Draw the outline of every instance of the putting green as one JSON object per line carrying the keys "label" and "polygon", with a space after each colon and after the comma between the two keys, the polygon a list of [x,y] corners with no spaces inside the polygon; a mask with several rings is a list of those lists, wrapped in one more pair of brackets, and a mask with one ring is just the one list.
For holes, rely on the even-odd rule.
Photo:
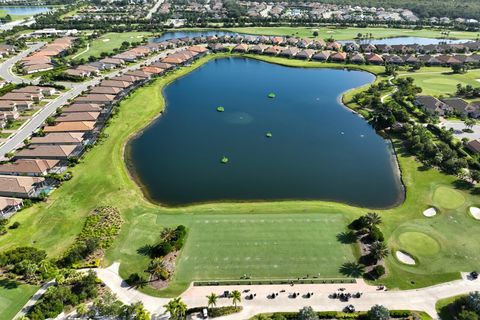
{"label": "putting green", "polygon": [[465,200],[464,196],[459,192],[451,188],[443,186],[439,186],[434,192],[433,199],[436,204],[441,207],[448,209],[454,209],[458,208],[464,204]]}
{"label": "putting green", "polygon": [[436,254],[440,251],[440,245],[436,240],[424,233],[418,232],[405,232],[399,235],[398,240],[402,251],[408,252],[410,254],[417,257],[426,256],[432,256]]}

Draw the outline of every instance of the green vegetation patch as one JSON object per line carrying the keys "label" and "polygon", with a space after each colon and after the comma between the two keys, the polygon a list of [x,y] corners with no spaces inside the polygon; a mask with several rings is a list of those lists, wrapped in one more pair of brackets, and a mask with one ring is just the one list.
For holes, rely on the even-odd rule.
{"label": "green vegetation patch", "polygon": [[215,109],[219,112],[224,112],[225,110],[223,106],[220,106]]}
{"label": "green vegetation patch", "polygon": [[440,246],[436,240],[426,234],[419,232],[406,232],[399,235],[399,243],[402,249],[410,254],[414,256],[432,256],[437,254],[440,250]]}
{"label": "green vegetation patch", "polygon": [[0,319],[12,319],[16,314],[39,288],[38,286],[18,284],[13,281],[6,279],[0,279]]}
{"label": "green vegetation patch", "polygon": [[465,197],[459,192],[452,188],[447,187],[443,186],[439,186],[441,187],[436,188],[434,192],[433,199],[436,204],[441,207],[447,209],[455,209],[461,207],[465,202]]}

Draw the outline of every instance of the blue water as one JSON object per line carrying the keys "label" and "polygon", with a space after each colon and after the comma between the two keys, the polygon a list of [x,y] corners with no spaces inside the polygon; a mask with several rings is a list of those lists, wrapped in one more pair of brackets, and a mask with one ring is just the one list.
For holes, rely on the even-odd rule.
{"label": "blue water", "polygon": [[[402,199],[402,191],[389,143],[380,137],[366,122],[339,103],[338,98],[345,90],[372,82],[375,76],[365,72],[327,69],[312,69],[292,68],[241,58],[227,58],[212,61],[166,87],[164,91],[167,105],[165,113],[128,145],[129,163],[148,194],[155,201],[170,205],[185,205],[198,202],[291,199],[315,199],[330,200],[370,207],[384,207],[393,205]],[[223,156],[230,158],[227,164],[219,163]],[[224,106],[225,112],[216,112],[217,106]],[[271,91],[277,96],[273,99],[266,97]],[[267,139],[266,132],[271,132],[273,137]]]}
{"label": "blue water", "polygon": [[[450,40],[430,38],[412,37],[394,37],[396,38],[377,39],[358,41],[362,43],[383,44],[393,45],[400,44],[407,45],[414,44],[418,44],[423,45],[445,43],[443,42],[452,43],[463,43],[471,40]],[[159,42],[175,38],[207,36],[237,35],[238,33],[231,32],[225,31],[210,30],[206,31],[183,31],[167,32],[163,34],[159,37],[152,39],[153,42]],[[351,42],[354,40],[346,40],[344,41],[338,41],[341,43]]]}
{"label": "blue water", "polygon": [[50,8],[42,6],[0,6],[0,10],[5,10],[7,14],[14,15],[33,15],[50,11]]}

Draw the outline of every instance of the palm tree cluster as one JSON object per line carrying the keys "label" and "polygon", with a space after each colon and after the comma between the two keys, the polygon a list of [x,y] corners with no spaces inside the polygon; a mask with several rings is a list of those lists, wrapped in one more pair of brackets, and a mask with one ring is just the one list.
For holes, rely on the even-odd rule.
{"label": "palm tree cluster", "polygon": [[360,238],[360,240],[367,245],[368,253],[360,258],[359,263],[344,264],[340,270],[345,274],[355,274],[357,277],[361,271],[363,273],[364,265],[369,265],[374,267],[370,272],[362,274],[365,276],[376,279],[385,273],[384,266],[378,265],[378,262],[386,258],[389,254],[389,250],[386,243],[385,244],[383,234],[378,226],[382,223],[382,219],[380,215],[374,212],[371,212],[353,221],[348,227],[356,231],[356,235]]}
{"label": "palm tree cluster", "polygon": [[187,305],[182,301],[180,297],[179,297],[169,301],[165,306],[164,304],[165,311],[169,313],[171,319],[176,320],[185,319],[186,317]]}

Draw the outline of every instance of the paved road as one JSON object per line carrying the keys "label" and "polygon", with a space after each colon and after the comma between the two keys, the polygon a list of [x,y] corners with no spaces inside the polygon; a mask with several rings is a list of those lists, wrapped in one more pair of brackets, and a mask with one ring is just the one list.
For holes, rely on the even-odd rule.
{"label": "paved road", "polygon": [[12,71],[12,67],[18,62],[25,57],[29,55],[29,54],[45,45],[45,43],[34,43],[36,44],[29,45],[28,49],[25,50],[13,57],[0,64],[0,77],[10,82],[17,83],[28,82],[28,80],[22,78],[16,75]]}
{"label": "paved road", "polygon": [[157,0],[157,1],[154,6],[150,9],[146,16],[146,19],[151,19],[152,15],[156,12],[157,12],[159,7],[163,4],[165,0]]}
{"label": "paved road", "polygon": [[[70,89],[55,99],[51,101],[46,105],[29,120],[20,127],[15,134],[11,135],[7,140],[0,145],[0,160],[4,160],[6,154],[16,149],[22,145],[24,140],[30,137],[32,133],[38,129],[45,121],[50,116],[55,113],[57,109],[61,107],[67,103],[69,99],[72,99],[79,95],[90,86],[96,86],[104,77],[113,77],[119,74],[132,70],[138,69],[140,64],[150,64],[164,57],[168,54],[177,50],[181,50],[183,48],[178,48],[162,52],[136,64],[115,71],[107,74],[102,75],[86,82],[71,84]],[[0,76],[2,76],[1,71]]]}
{"label": "paved road", "polygon": [[27,302],[21,310],[17,313],[13,319],[19,319],[26,315],[26,314],[31,307],[35,304],[46,291],[48,288],[55,284],[55,280],[51,280],[42,286]]}
{"label": "paved road", "polygon": [[11,30],[13,27],[22,25],[27,26],[29,26],[35,23],[35,20],[32,18],[25,18],[27,19],[13,21],[2,25],[0,25],[0,31],[2,31]]}
{"label": "paved road", "polygon": [[[294,312],[305,306],[310,306],[319,311],[339,311],[349,304],[353,304],[358,311],[366,311],[376,304],[381,304],[390,309],[403,309],[425,311],[434,318],[438,317],[435,308],[435,303],[441,299],[480,290],[480,280],[471,280],[464,274],[463,279],[421,289],[400,291],[378,291],[376,287],[368,285],[361,280],[354,284],[336,284],[296,285],[292,287],[288,285],[231,286],[196,287],[190,286],[181,296],[183,301],[187,304],[189,308],[194,307],[205,306],[207,301],[206,296],[213,292],[220,296],[226,290],[238,290],[242,292],[247,289],[252,293],[256,293],[256,297],[252,301],[244,298],[248,294],[243,293],[242,303],[243,309],[240,313],[224,317],[224,319],[235,320],[249,319],[256,314],[260,313],[281,312]],[[164,313],[164,306],[170,299],[153,297],[140,292],[128,286],[121,278],[118,273],[119,263],[115,263],[105,269],[96,269],[97,276],[113,291],[122,302],[129,304],[141,301],[147,310],[156,316]],[[346,292],[354,293],[359,291],[364,293],[360,299],[352,299],[348,302],[342,302],[337,299],[332,299],[328,297],[330,293],[337,291],[341,287],[346,288]],[[292,298],[288,295],[293,292],[300,293],[300,297],[307,292],[314,292],[313,296],[309,299],[301,297]],[[231,300],[222,298],[218,301],[217,306],[231,305]],[[273,292],[280,293],[274,300],[266,297]],[[282,294],[280,290],[286,290]]]}

